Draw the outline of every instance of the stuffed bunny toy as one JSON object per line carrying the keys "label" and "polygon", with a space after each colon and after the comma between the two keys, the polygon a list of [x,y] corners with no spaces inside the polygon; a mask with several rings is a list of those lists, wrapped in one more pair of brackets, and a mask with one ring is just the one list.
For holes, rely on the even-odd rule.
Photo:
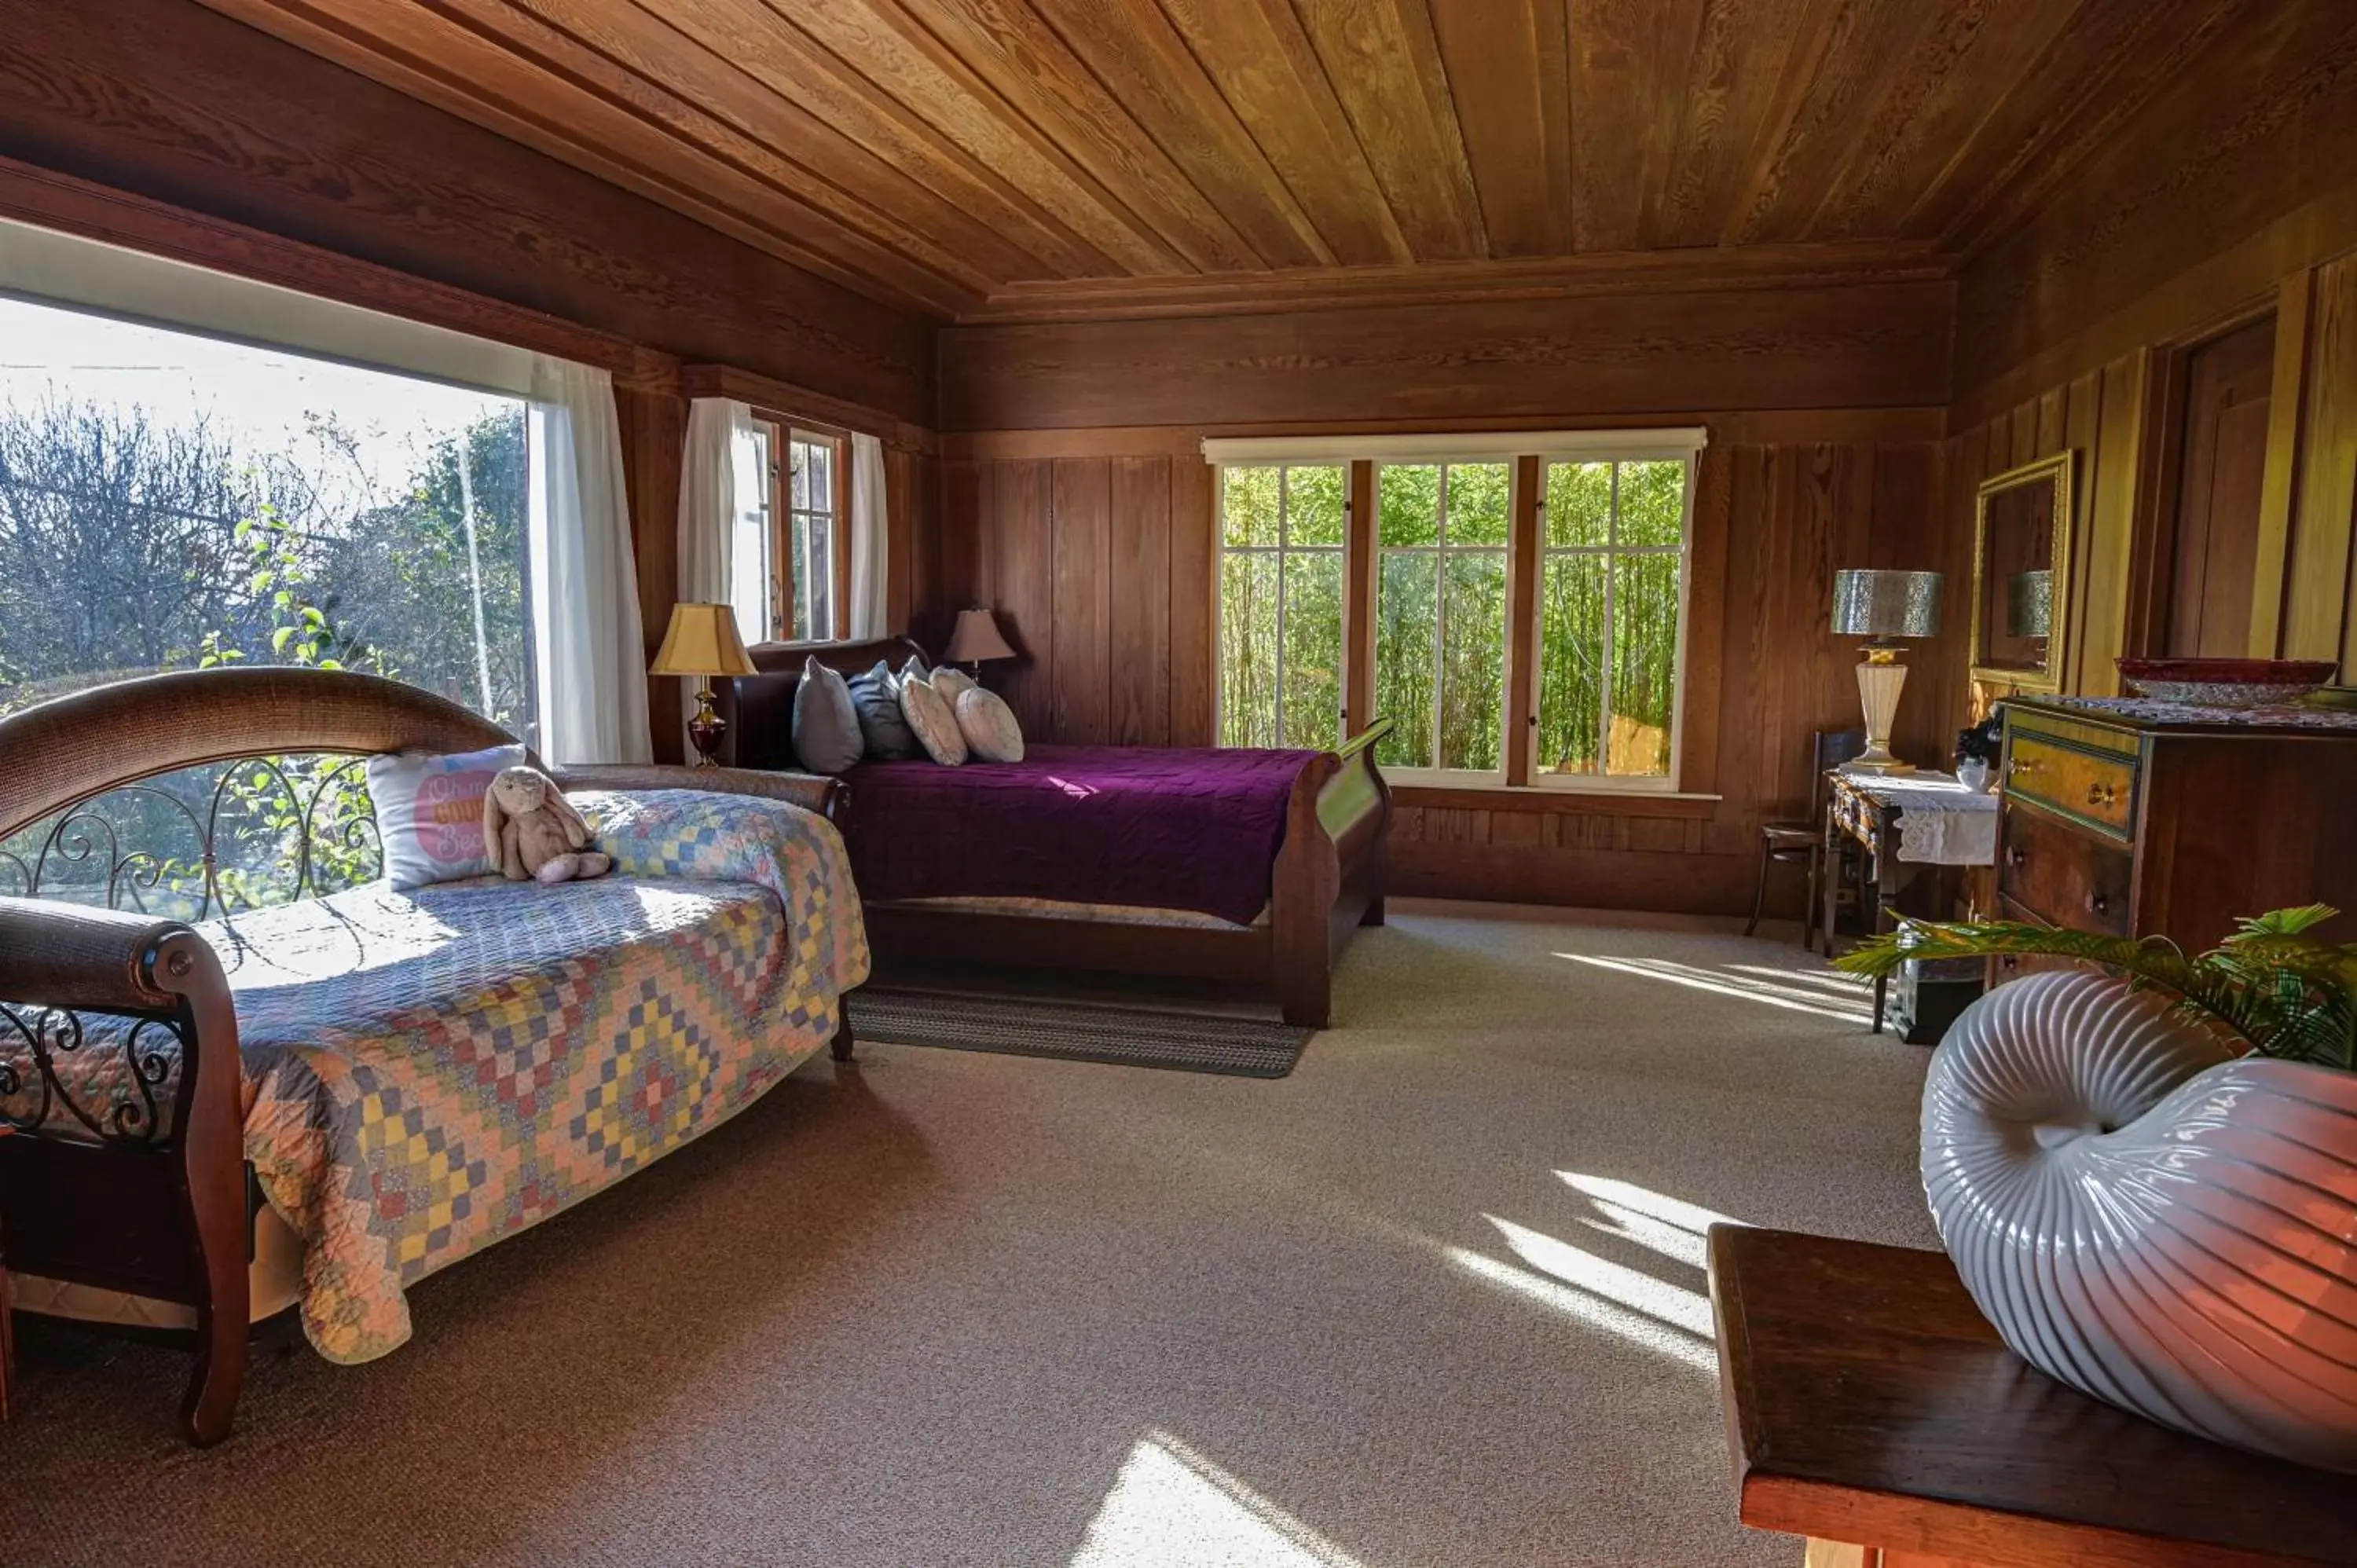
{"label": "stuffed bunny toy", "polygon": [[545,774],[532,767],[511,767],[497,774],[485,800],[484,837],[487,854],[496,868],[510,880],[533,879],[544,884],[597,877],[611,868],[611,857],[591,848],[587,824]]}

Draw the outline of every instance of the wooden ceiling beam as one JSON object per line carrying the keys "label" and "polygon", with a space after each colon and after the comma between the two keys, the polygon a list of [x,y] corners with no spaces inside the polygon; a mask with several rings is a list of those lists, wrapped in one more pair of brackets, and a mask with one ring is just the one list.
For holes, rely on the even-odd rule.
{"label": "wooden ceiling beam", "polygon": [[959,316],[959,324],[1022,323],[1217,315],[1503,299],[1564,298],[1636,292],[1788,288],[1950,281],[1957,260],[1929,245],[1908,242],[1863,242],[1640,251],[1577,256],[1298,269],[1254,274],[1058,281],[1011,285]]}

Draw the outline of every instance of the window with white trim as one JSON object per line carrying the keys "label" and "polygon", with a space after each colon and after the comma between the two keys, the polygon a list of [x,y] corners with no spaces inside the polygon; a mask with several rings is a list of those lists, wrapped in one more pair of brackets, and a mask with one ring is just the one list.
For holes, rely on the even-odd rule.
{"label": "window with white trim", "polygon": [[1343,738],[1342,653],[1346,470],[1340,465],[1237,465],[1222,468],[1221,495],[1220,736],[1224,746],[1330,748]]}
{"label": "window with white trim", "polygon": [[1693,486],[1703,431],[1675,430],[1394,437],[1208,440],[1204,453],[1220,469],[1220,736],[1225,746],[1328,746],[1388,720],[1375,753],[1390,775],[1403,781],[1674,791],[1678,786]]}

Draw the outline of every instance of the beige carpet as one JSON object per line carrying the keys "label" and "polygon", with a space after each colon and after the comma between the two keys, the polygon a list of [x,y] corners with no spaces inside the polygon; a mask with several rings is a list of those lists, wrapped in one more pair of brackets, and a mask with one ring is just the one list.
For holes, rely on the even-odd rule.
{"label": "beige carpet", "polygon": [[413,1343],[369,1367],[335,1369],[303,1349],[260,1359],[229,1444],[197,1454],[172,1435],[182,1356],[42,1326],[21,1335],[22,1413],[0,1433],[0,1559],[26,1563],[1071,1564],[1796,1563],[1797,1545],[1735,1524],[1695,1230],[1708,1215],[1913,1244],[1932,1243],[1912,1169],[1913,1116],[1927,1053],[1867,1033],[1858,993],[1794,947],[1697,921],[1420,907],[1362,937],[1340,976],[1338,1024],[1278,1082],[875,1045],[852,1075],[816,1064],[729,1126],[585,1206],[416,1288]]}

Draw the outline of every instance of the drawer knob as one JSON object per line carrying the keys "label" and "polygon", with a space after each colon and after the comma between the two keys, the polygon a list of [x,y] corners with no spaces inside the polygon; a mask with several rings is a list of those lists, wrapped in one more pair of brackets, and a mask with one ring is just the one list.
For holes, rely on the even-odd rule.
{"label": "drawer knob", "polygon": [[2018,868],[2025,865],[2028,859],[2027,850],[2018,846],[2010,846],[2007,852],[2007,861],[2009,865]]}
{"label": "drawer knob", "polygon": [[2099,781],[2089,784],[2086,794],[2087,803],[2096,806],[2110,806],[2117,801],[2117,788],[2115,783]]}
{"label": "drawer knob", "polygon": [[2001,968],[2008,972],[2014,972],[2018,970],[2020,961],[2018,955],[2004,955],[2000,960]]}
{"label": "drawer knob", "polygon": [[2108,895],[2100,891],[2088,894],[2085,902],[2085,907],[2090,913],[2100,915],[2107,913],[2110,907],[2110,900]]}
{"label": "drawer knob", "polygon": [[2032,759],[2015,757],[2008,762],[2008,775],[2016,778],[2026,777],[2037,771],[2037,763]]}

